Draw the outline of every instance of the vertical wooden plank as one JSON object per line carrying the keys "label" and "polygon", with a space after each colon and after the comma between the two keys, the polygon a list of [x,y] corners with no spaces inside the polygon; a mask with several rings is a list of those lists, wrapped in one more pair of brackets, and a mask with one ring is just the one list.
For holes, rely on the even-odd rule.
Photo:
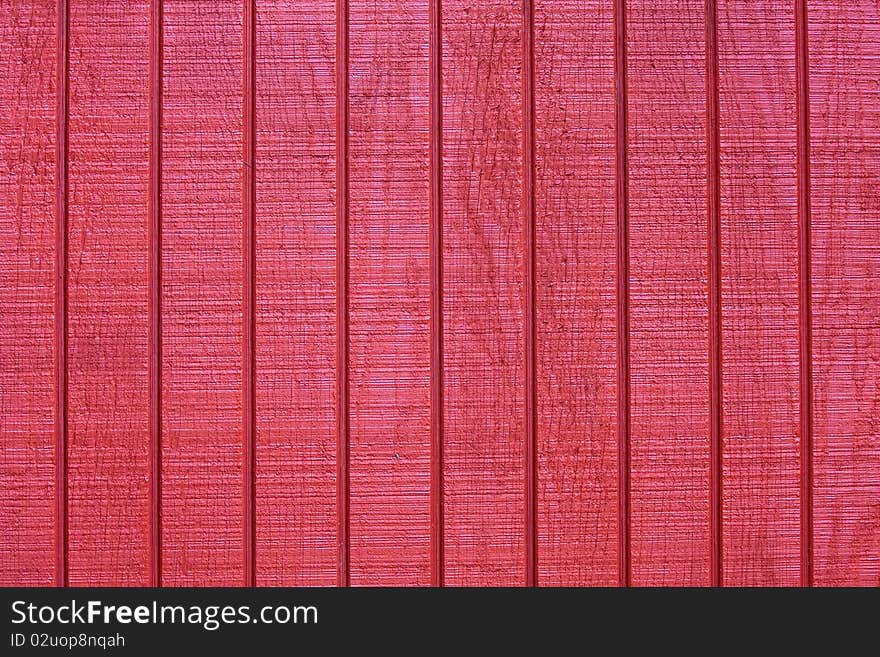
{"label": "vertical wooden plank", "polygon": [[335,387],[335,110],[334,67],[335,11],[333,0],[289,2],[280,0],[259,4],[257,19],[257,334],[257,585],[330,585],[336,582]]}
{"label": "vertical wooden plank", "polygon": [[163,146],[162,194],[163,198],[163,396],[162,505],[163,583],[170,585],[238,585],[244,583],[244,531],[242,389],[242,5],[237,2],[208,3],[187,0],[165,4]]}
{"label": "vertical wooden plank", "polygon": [[639,585],[700,585],[710,583],[710,459],[708,294],[707,173],[705,54],[705,10],[703,0],[629,1],[628,6],[628,52],[631,332],[631,513],[632,584]]}
{"label": "vertical wooden plank", "polygon": [[147,212],[149,177],[149,3],[115,0],[99,5],[73,2],[69,16],[69,79],[68,178],[68,442],[69,584],[77,586],[133,586],[149,584],[150,552],[150,478],[148,365],[149,297]]}
{"label": "vertical wooden plank", "polygon": [[723,372],[723,545],[724,585],[790,586],[799,584],[800,564],[798,297],[796,99],[793,4],[787,0],[776,0],[758,6],[745,0],[723,0],[718,6],[721,155]]}
{"label": "vertical wooden plank", "polygon": [[0,515],[0,586],[51,586],[56,580],[56,537],[54,408],[55,404],[54,372],[55,368],[54,309],[55,294],[56,58],[56,7],[54,2],[16,3],[0,11],[0,46],[6,55],[0,61],[0,141],[0,275],[0,463],[0,496],[3,500],[3,511]]}
{"label": "vertical wooden plank", "polygon": [[535,8],[536,74],[536,174],[538,398],[539,583],[549,585],[612,585],[618,582],[618,547],[617,362],[615,164],[614,24],[613,7],[597,0],[537,1]]}
{"label": "vertical wooden plank", "polygon": [[428,78],[428,2],[424,0],[404,4],[390,0],[374,0],[350,5],[350,214],[349,223],[350,265],[350,491],[351,583],[355,585],[427,585],[430,581],[430,344]]}
{"label": "vertical wooden plank", "polygon": [[444,324],[445,432],[444,447],[445,565],[447,585],[521,585],[525,583],[524,270],[524,229],[522,213],[522,6],[515,0],[448,0],[443,6]]}
{"label": "vertical wooden plank", "polygon": [[149,93],[150,117],[148,230],[149,234],[149,366],[150,498],[150,586],[162,586],[161,496],[162,390],[162,275],[161,266],[162,232],[161,167],[162,156],[163,20],[164,9],[162,0],[150,0],[149,69]]}
{"label": "vertical wooden plank", "polygon": [[880,322],[880,179],[880,100],[877,71],[880,60],[880,5],[869,0],[846,3],[818,0],[809,3],[808,20],[809,67],[810,173],[812,236],[814,432],[813,455],[814,580],[817,585],[832,586],[846,585],[875,586],[880,585]]}

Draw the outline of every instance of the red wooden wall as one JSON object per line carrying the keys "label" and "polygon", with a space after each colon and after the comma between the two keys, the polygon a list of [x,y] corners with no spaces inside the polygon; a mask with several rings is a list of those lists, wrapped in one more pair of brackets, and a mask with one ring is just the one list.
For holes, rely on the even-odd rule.
{"label": "red wooden wall", "polygon": [[13,585],[876,585],[880,583],[880,2],[863,0],[4,0],[0,12],[0,454],[0,584]]}

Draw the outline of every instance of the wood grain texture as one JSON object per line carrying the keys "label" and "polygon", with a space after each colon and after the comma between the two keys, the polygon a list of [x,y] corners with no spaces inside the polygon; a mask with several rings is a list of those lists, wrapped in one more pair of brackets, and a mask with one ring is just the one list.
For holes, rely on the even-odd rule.
{"label": "wood grain texture", "polygon": [[428,1],[403,4],[388,0],[373,0],[351,4],[350,23],[350,353],[349,357],[351,418],[350,479],[351,585],[427,585],[430,581],[430,345],[428,77]]}
{"label": "wood grain texture", "polygon": [[335,384],[335,111],[334,70],[335,8],[333,1],[260,3],[257,18],[257,326],[257,581],[259,585],[330,585],[336,583]]}
{"label": "wood grain texture", "polygon": [[880,4],[873,0],[844,3],[819,0],[809,3],[809,30],[812,232],[814,424],[814,582],[821,586],[880,586],[880,321],[880,130],[880,84],[877,73],[880,63]]}
{"label": "wood grain texture", "polygon": [[522,191],[521,4],[513,0],[448,0],[443,6],[444,322],[445,431],[444,446],[445,569],[447,585],[521,585],[525,583],[524,296]]}
{"label": "wood grain texture", "polygon": [[0,585],[52,586],[56,579],[55,443],[54,439],[55,369],[55,228],[56,142],[55,102],[56,82],[56,3],[17,3],[0,11],[0,45],[5,53],[0,62],[0,199],[0,500]]}
{"label": "wood grain texture", "polygon": [[880,5],[877,0],[557,0],[103,0],[18,0],[0,4],[0,441],[0,585],[224,585],[262,585],[856,585],[880,586],[880,58]]}
{"label": "wood grain texture", "polygon": [[614,585],[618,581],[617,364],[615,177],[613,11],[607,3],[590,0],[567,0],[559,2],[538,1],[535,6],[536,74],[536,225],[537,241],[538,435],[539,583],[543,585]]}
{"label": "wood grain texture", "polygon": [[149,3],[119,1],[97,5],[72,3],[69,16],[70,60],[68,185],[68,497],[69,531],[68,580],[71,585],[149,585],[150,550],[149,535],[150,493],[148,362],[148,241],[147,218],[149,150],[148,46],[149,30]]}
{"label": "wood grain texture", "polygon": [[244,581],[243,525],[244,521],[242,418],[242,10],[239,2],[208,3],[189,0],[165,4],[163,150],[163,369],[162,521],[163,583],[167,585],[241,585]]}
{"label": "wood grain texture", "polygon": [[628,59],[631,318],[631,521],[632,583],[636,585],[704,585],[710,583],[708,314],[705,41],[705,12],[702,0],[635,1],[628,4]]}
{"label": "wood grain texture", "polygon": [[798,245],[795,54],[793,4],[784,0],[758,4],[740,0],[726,0],[718,4],[721,160],[721,186],[723,417],[723,584],[789,586],[799,584],[800,564],[798,300]]}

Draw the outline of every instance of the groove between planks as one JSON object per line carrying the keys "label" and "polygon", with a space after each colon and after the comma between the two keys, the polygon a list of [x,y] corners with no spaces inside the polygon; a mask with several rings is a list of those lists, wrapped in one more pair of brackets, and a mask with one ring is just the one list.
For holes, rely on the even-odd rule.
{"label": "groove between planks", "polygon": [[631,586],[631,566],[629,533],[630,505],[630,390],[629,367],[629,299],[628,190],[627,138],[626,35],[626,0],[615,0],[614,11],[615,144],[615,179],[616,245],[617,365],[618,424],[617,429],[618,457],[618,581],[620,586]]}
{"label": "groove between planks", "polygon": [[537,486],[537,453],[536,344],[536,307],[535,191],[534,186],[535,164],[534,152],[535,134],[534,90],[534,41],[533,0],[523,0],[523,59],[522,63],[523,139],[523,197],[525,268],[525,400],[526,522],[526,570],[526,586],[537,586],[538,562],[536,508]]}
{"label": "groove between planks", "polygon": [[348,252],[349,174],[349,83],[348,75],[349,25],[348,0],[337,0],[336,67],[336,91],[337,97],[336,118],[337,160],[336,164],[337,238],[336,261],[337,295],[336,311],[337,317],[337,485],[337,582],[339,586],[350,586],[349,485],[349,384],[348,378],[349,322],[349,256]]}

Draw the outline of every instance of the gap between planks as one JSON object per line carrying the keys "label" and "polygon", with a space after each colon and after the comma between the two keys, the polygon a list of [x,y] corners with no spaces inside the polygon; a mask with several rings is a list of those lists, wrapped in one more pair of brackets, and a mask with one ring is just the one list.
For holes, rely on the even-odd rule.
{"label": "gap between planks", "polygon": [[349,350],[349,263],[348,245],[349,233],[349,70],[349,13],[348,0],[336,0],[336,203],[337,207],[336,242],[336,285],[337,355],[336,382],[337,404],[336,412],[337,436],[337,586],[350,586],[349,481],[349,378],[348,372]]}
{"label": "gap between planks", "polygon": [[149,319],[149,389],[150,495],[150,585],[156,587],[162,585],[161,568],[161,451],[162,447],[161,420],[162,333],[161,312],[161,224],[162,220],[161,203],[162,86],[163,30],[163,0],[152,0],[150,22],[150,66],[149,75],[150,129],[149,228],[149,276],[150,280]]}
{"label": "gap between planks", "polygon": [[538,586],[537,486],[537,404],[536,381],[536,252],[535,191],[534,187],[535,169],[534,149],[535,145],[534,24],[534,11],[533,0],[523,0],[522,70],[523,154],[523,183],[522,196],[524,225],[525,277],[525,337],[524,341],[525,375],[525,457],[526,464],[525,483],[525,532],[526,586]]}
{"label": "gap between planks", "polygon": [[717,0],[706,0],[706,39],[707,183],[709,310],[709,369],[710,461],[709,494],[710,516],[710,582],[713,587],[721,586],[723,582],[723,555],[722,510],[723,502],[722,479],[723,438],[722,427],[722,370],[721,337],[722,333],[721,282],[721,230],[720,149],[720,124],[718,64],[717,17]]}
{"label": "gap between planks", "polygon": [[630,528],[630,413],[629,308],[628,173],[627,144],[627,97],[626,0],[615,0],[614,12],[615,153],[616,273],[617,333],[617,395],[618,487],[618,584],[625,587],[631,585]]}
{"label": "gap between planks", "polygon": [[797,197],[798,219],[798,280],[799,314],[798,335],[799,341],[800,453],[800,494],[801,510],[800,525],[801,557],[801,586],[813,587],[813,532],[812,449],[813,441],[812,408],[813,389],[812,376],[811,241],[810,168],[809,65],[808,18],[806,0],[795,0],[795,37],[797,104]]}
{"label": "gap between planks", "polygon": [[56,198],[55,293],[54,334],[55,342],[55,466],[56,525],[55,530],[55,586],[68,586],[68,521],[67,477],[68,473],[67,455],[68,441],[67,400],[68,366],[67,362],[68,330],[67,268],[68,262],[68,152],[69,88],[69,10],[67,0],[57,0],[56,63]]}
{"label": "gap between planks", "polygon": [[256,115],[256,13],[255,0],[245,0],[243,16],[243,183],[242,193],[243,225],[243,382],[244,476],[243,489],[245,514],[244,531],[244,585],[251,587],[256,586],[256,400],[256,285],[255,281],[256,261]]}
{"label": "gap between planks", "polygon": [[430,276],[431,302],[431,362],[430,366],[431,406],[431,544],[430,548],[431,570],[431,585],[437,587],[444,586],[444,551],[443,458],[444,425],[443,386],[443,296],[442,233],[443,228],[442,175],[442,15],[441,0],[431,0],[429,8],[429,56],[430,170]]}

